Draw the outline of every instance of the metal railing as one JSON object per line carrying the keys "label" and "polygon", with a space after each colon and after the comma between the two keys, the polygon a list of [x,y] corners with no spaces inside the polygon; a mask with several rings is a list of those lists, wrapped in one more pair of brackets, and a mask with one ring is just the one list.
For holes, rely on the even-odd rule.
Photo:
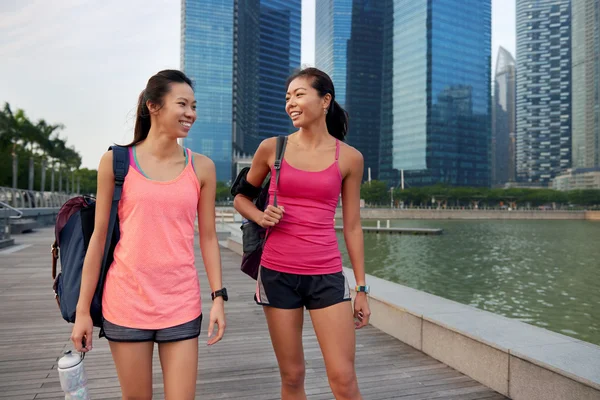
{"label": "metal railing", "polygon": [[[2,220],[2,224],[0,227],[0,240],[5,239],[10,239],[11,231],[10,223],[10,219],[19,219],[23,216],[23,212],[17,209],[2,201],[0,201],[0,210],[4,209],[8,210],[2,213],[4,217],[0,220]],[[10,215],[10,212],[13,212],[17,215]]]}
{"label": "metal railing", "polygon": [[10,205],[15,208],[23,209],[28,208],[55,208],[60,207],[69,199],[77,194],[72,194],[53,192],[47,192],[33,191],[22,189],[17,189],[5,187],[0,187],[0,202]]}

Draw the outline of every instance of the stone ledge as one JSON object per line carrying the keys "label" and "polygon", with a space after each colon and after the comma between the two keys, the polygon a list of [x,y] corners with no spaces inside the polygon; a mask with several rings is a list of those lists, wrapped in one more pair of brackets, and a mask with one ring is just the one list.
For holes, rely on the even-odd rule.
{"label": "stone ledge", "polygon": [[[372,311],[371,324],[382,331],[431,356],[504,395],[517,400],[584,400],[600,399],[600,347],[595,345],[514,320],[368,275],[367,281],[371,288],[370,302]],[[241,255],[241,238],[229,237],[226,247]],[[353,271],[348,268],[343,268],[351,288],[355,286]]]}
{"label": "stone ledge", "polygon": [[[372,325],[477,380],[500,393],[515,399],[531,400],[530,392],[516,385],[538,379],[555,379],[560,376],[561,380],[571,390],[556,390],[556,383],[536,381],[540,398],[547,400],[559,400],[591,398],[600,399],[600,347],[595,345],[541,328],[449,300],[368,275],[367,281],[371,288]],[[531,376],[519,376],[511,375],[510,363],[519,360],[535,367],[521,368],[523,372],[534,371]],[[352,288],[355,284],[353,271],[348,268],[343,269]],[[420,337],[414,338],[417,329],[420,321]],[[409,315],[410,324],[404,326]],[[571,393],[570,397],[565,397],[565,393]],[[579,397],[584,393],[586,397]]]}
{"label": "stone ledge", "polygon": [[7,239],[0,239],[0,249],[8,248],[9,247],[14,245],[15,243],[15,242],[14,238],[9,238]]}
{"label": "stone ledge", "polygon": [[595,221],[600,221],[600,211],[586,211],[585,214],[585,218],[586,220]]}
{"label": "stone ledge", "polygon": [[230,250],[240,255],[244,254],[243,253],[241,239],[237,237],[233,236],[231,236],[227,238],[227,245],[226,247]]}

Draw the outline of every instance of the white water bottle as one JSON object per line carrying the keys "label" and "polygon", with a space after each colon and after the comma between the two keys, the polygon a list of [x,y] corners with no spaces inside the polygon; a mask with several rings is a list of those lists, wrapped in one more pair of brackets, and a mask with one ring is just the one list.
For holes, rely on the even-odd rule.
{"label": "white water bottle", "polygon": [[74,354],[70,351],[66,351],[63,356],[58,362],[58,370],[61,387],[65,394],[65,400],[90,400],[87,385],[87,377],[83,363],[84,355],[78,355]]}

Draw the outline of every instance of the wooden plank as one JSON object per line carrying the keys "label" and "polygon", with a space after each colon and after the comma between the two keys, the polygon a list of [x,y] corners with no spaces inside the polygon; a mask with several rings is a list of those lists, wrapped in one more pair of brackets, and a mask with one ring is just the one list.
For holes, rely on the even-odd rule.
{"label": "wooden plank", "polygon": [[[52,229],[46,228],[31,234],[16,236],[18,244],[29,245],[19,251],[0,255],[0,400],[65,399],[58,380],[57,361],[64,351],[72,348],[69,338],[72,326],[63,321],[54,300],[51,287],[49,246],[53,236]],[[225,339],[216,346],[206,347],[207,317],[203,325],[198,365],[197,398],[208,399],[280,399],[280,378],[262,310],[253,300],[255,282],[239,271],[240,257],[230,251],[222,249],[224,281],[231,296],[226,308],[228,326]],[[371,326],[357,332],[357,374],[364,399],[455,399],[470,400],[485,399],[496,400],[504,397],[456,371]],[[94,350],[86,356],[85,365],[89,379],[89,388],[93,399],[120,399],[120,387],[107,342],[94,337]],[[308,313],[306,313],[303,336],[306,358],[306,388],[309,399],[332,399],[324,364]],[[205,316],[208,314],[211,301],[199,250],[196,252]],[[156,351],[153,363],[154,399],[164,399],[164,390],[158,355]]]}

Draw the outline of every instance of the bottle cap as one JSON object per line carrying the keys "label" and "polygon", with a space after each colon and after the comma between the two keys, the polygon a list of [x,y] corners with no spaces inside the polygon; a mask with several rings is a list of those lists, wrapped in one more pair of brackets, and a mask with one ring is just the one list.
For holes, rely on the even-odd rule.
{"label": "bottle cap", "polygon": [[58,368],[63,369],[68,369],[74,367],[80,363],[82,362],[82,357],[78,355],[74,354],[70,351],[66,351],[63,357],[59,359],[58,364]]}

